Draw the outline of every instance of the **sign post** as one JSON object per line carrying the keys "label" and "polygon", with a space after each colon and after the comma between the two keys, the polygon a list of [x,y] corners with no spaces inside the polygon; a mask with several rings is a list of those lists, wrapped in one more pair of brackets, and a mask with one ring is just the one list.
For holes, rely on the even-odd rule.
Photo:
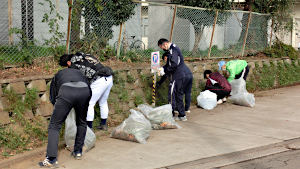
{"label": "sign post", "polygon": [[151,55],[151,73],[153,73],[153,91],[152,95],[153,101],[152,106],[155,107],[155,95],[156,75],[157,72],[160,67],[160,62],[159,51],[155,52],[152,52]]}

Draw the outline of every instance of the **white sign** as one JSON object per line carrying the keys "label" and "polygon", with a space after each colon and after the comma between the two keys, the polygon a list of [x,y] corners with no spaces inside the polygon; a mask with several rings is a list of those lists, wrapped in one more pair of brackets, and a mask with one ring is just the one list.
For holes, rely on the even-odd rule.
{"label": "white sign", "polygon": [[160,62],[159,51],[155,52],[152,52],[151,55],[151,73],[156,73],[159,68],[160,68]]}

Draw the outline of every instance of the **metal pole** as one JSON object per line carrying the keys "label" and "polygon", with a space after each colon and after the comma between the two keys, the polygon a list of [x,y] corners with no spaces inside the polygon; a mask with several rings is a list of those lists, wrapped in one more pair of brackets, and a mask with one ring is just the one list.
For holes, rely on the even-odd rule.
{"label": "metal pole", "polygon": [[155,107],[155,94],[156,80],[156,71],[153,76],[153,92],[152,96],[153,100],[152,106]]}
{"label": "metal pole", "polygon": [[216,24],[218,13],[218,11],[216,11],[216,15],[215,16],[213,28],[212,33],[210,44],[209,48],[208,57],[209,58],[210,58],[211,48],[213,40],[214,32]]}
{"label": "metal pole", "polygon": [[117,61],[119,61],[120,51],[121,44],[120,46],[121,43],[122,31],[123,22],[122,24],[121,22],[120,26],[119,37],[118,42],[117,55]]}
{"label": "metal pole", "polygon": [[176,17],[177,5],[175,5],[173,17],[171,30],[169,42],[170,41],[171,43],[172,39],[173,32],[175,20]]}
{"label": "metal pole", "polygon": [[[8,29],[9,32],[10,30],[13,26],[13,21],[12,17],[13,19],[12,4],[12,0],[8,0],[8,23],[9,21],[8,25],[9,23],[8,27],[9,31]],[[9,45],[11,45],[13,40],[13,34],[9,35]]]}
{"label": "metal pole", "polygon": [[70,53],[69,52],[70,42],[70,32],[71,34],[70,30],[71,28],[71,24],[72,12],[73,0],[69,0],[70,5],[69,7],[69,11],[68,24],[67,35],[66,50],[66,54]]}
{"label": "metal pole", "polygon": [[251,15],[251,12],[250,12],[248,17],[247,26],[244,39],[242,52],[242,56],[243,56],[246,42],[248,32]]}

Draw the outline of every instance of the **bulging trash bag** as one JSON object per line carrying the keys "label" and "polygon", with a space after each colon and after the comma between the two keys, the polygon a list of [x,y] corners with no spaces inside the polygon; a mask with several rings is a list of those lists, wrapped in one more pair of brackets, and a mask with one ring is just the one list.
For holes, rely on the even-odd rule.
{"label": "bulging trash bag", "polygon": [[208,90],[204,90],[206,91],[201,92],[199,96],[197,98],[197,105],[203,108],[203,109],[212,110],[217,104],[217,95],[214,93]]}
{"label": "bulging trash bag", "polygon": [[244,79],[242,78],[244,73],[244,71],[242,75],[239,79],[235,79],[230,82],[231,86],[231,90],[232,89],[230,94],[231,96],[227,98],[233,102],[233,103],[244,106],[253,107],[255,104],[255,99],[253,94],[247,92],[246,87],[246,83]]}
{"label": "bulging trash bag", "polygon": [[[65,136],[64,134],[67,149],[73,152],[75,141],[77,131],[76,120],[76,116],[75,111],[73,108],[68,115],[66,120],[65,123]],[[82,152],[83,154],[87,152],[94,147],[96,139],[96,137],[93,131],[88,127],[87,126],[86,137],[85,135],[84,145],[82,149]]]}
{"label": "bulging trash bag", "polygon": [[253,107],[255,104],[255,99],[253,94],[251,93],[245,92],[242,92],[238,93],[229,97],[228,99],[232,101],[233,101],[233,103],[244,106]]}
{"label": "bulging trash bag", "polygon": [[164,105],[159,107],[153,108],[145,104],[142,104],[138,106],[138,108],[146,117],[150,122],[152,127],[152,129],[177,129],[182,128],[174,121],[172,113],[172,109],[171,104]]}
{"label": "bulging trash bag", "polygon": [[247,92],[246,87],[246,83],[244,79],[242,78],[238,78],[240,79],[235,79],[230,82],[231,87],[231,91],[230,95],[234,95],[239,93],[242,92]]}
{"label": "bulging trash bag", "polygon": [[141,112],[131,109],[130,110],[131,113],[128,118],[123,121],[120,125],[111,132],[110,137],[130,141],[141,143],[145,144],[147,140],[152,129],[151,130],[151,125],[150,123]]}

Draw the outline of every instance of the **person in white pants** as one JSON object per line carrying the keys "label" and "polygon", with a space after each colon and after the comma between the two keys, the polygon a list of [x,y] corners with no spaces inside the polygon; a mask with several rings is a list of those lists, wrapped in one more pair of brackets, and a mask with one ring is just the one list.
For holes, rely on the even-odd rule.
{"label": "person in white pants", "polygon": [[108,112],[109,112],[107,100],[109,96],[111,88],[112,88],[113,84],[113,78],[111,74],[110,76],[106,77],[99,77],[93,82],[92,82],[90,86],[92,91],[92,96],[89,102],[89,104],[87,116],[87,120],[88,122],[93,121],[94,117],[94,107],[97,102],[99,103],[101,116],[101,121],[99,126],[97,126],[97,129],[103,130],[107,130],[107,126],[106,121],[108,117]]}
{"label": "person in white pants", "polygon": [[113,85],[113,70],[109,67],[104,66],[92,55],[81,52],[77,52],[76,54],[64,55],[71,63],[68,67],[80,69],[88,79],[90,83],[90,87],[92,91],[92,95],[89,104],[87,115],[87,124],[91,129],[94,118],[94,112],[95,114],[94,107],[98,101],[100,107],[101,121],[99,126],[96,128],[102,130],[108,130],[106,122],[108,117],[108,112],[109,112],[107,100],[109,96],[110,91]]}

